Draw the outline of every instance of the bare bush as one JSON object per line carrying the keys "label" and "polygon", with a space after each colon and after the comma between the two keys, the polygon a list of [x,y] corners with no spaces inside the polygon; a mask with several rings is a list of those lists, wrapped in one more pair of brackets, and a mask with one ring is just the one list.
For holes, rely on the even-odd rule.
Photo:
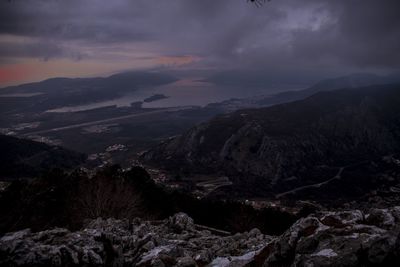
{"label": "bare bush", "polygon": [[98,175],[88,180],[80,186],[75,203],[75,211],[79,212],[82,218],[96,218],[100,217],[107,218],[132,218],[139,215],[142,199],[140,193],[136,190],[132,184],[126,181],[126,178],[122,177],[112,177],[105,175]]}

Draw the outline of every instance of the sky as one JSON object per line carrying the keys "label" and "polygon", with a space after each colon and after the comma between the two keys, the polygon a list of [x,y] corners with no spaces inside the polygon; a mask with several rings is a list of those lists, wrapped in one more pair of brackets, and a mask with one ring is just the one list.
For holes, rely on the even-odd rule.
{"label": "sky", "polygon": [[235,70],[251,73],[256,72],[284,79],[313,79],[355,72],[380,72],[385,73],[398,71],[400,67],[400,0],[273,0],[260,7],[253,5],[245,0],[30,0],[0,0],[0,87],[54,77],[76,77],[103,76],[126,70],[171,70],[201,74]]}

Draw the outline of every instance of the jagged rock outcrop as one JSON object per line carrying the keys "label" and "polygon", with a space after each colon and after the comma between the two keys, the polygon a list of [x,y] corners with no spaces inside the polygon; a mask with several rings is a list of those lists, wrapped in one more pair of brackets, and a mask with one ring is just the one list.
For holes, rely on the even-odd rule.
{"label": "jagged rock outcrop", "polygon": [[207,230],[196,224],[186,214],[180,213],[164,221],[149,222],[136,219],[132,222],[110,219],[106,220],[98,219],[91,222],[82,231],[74,232],[59,228],[35,233],[25,230],[7,234],[0,239],[0,266],[224,266],[228,267],[281,266],[400,266],[400,206],[386,209],[373,209],[366,213],[357,210],[319,213],[300,219],[282,235],[278,237],[265,236],[257,228],[249,232],[223,236],[212,233],[213,229]]}
{"label": "jagged rock outcrop", "polygon": [[367,213],[363,213],[358,210],[334,212],[327,212],[301,219],[297,222],[287,231],[283,235],[276,239],[263,249],[256,257],[260,261],[264,262],[263,266],[399,266],[400,262],[400,206],[387,209],[373,209]]}
{"label": "jagged rock outcrop", "polygon": [[199,266],[210,264],[214,259],[227,265],[233,262],[239,262],[243,265],[248,262],[255,253],[271,241],[271,237],[262,234],[259,230],[255,229],[247,233],[240,233],[230,236],[216,235],[200,226],[194,224],[193,220],[185,214],[180,213],[166,220],[157,222],[142,221],[138,219],[132,222],[110,219],[98,219],[89,223],[83,230],[76,232],[71,232],[65,229],[58,228],[36,233],[32,233],[29,229],[7,234],[0,239],[0,266],[7,266]]}

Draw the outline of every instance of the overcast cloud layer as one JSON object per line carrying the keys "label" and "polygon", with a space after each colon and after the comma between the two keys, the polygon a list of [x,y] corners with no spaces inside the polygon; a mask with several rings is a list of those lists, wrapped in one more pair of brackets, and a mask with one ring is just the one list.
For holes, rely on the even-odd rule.
{"label": "overcast cloud layer", "polygon": [[[276,71],[290,75],[298,71],[334,73],[344,70],[359,71],[380,70],[393,71],[400,68],[400,0],[272,0],[259,9],[245,0],[103,0],[0,0],[0,76],[12,68],[18,70],[18,66],[31,66],[60,65],[59,72],[50,75],[64,76],[62,70],[78,64],[83,75],[100,71],[117,71],[126,68],[140,69],[164,66],[175,68],[222,70],[233,69]],[[102,64],[108,68],[101,68]]]}

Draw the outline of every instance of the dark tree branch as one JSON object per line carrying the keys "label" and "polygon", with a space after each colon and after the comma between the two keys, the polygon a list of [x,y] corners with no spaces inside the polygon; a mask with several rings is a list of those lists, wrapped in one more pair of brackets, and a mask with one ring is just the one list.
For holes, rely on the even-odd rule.
{"label": "dark tree branch", "polygon": [[264,3],[268,1],[268,2],[272,0],[247,0],[247,2],[250,2],[254,4],[258,7],[261,7]]}

